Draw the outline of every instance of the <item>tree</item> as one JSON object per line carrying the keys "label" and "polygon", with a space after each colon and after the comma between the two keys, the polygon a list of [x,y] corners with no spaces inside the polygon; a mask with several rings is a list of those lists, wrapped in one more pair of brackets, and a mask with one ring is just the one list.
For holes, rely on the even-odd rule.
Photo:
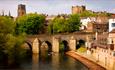
{"label": "tree", "polygon": [[15,41],[13,40],[15,40],[14,37],[11,36],[14,34],[14,28],[15,24],[14,26],[13,21],[10,17],[0,16],[0,53],[4,53],[9,54],[8,52],[13,46],[14,48],[14,45]]}
{"label": "tree", "polygon": [[13,19],[12,19],[9,17],[4,16],[0,16],[0,59],[2,59],[4,54],[5,55],[9,58],[7,59],[11,59],[14,58],[15,54],[16,56],[16,53],[24,52],[22,51],[17,52],[16,48],[18,48],[18,51],[20,46],[24,41],[24,37],[26,36],[22,35],[15,35],[15,25]]}
{"label": "tree", "polygon": [[28,14],[18,18],[16,21],[16,33],[18,34],[23,33],[32,34],[36,34],[40,33],[43,29],[43,27],[45,20],[45,16],[43,15],[38,14],[34,13],[36,14]]}
{"label": "tree", "polygon": [[6,17],[0,16],[0,33],[3,33],[4,35],[9,33],[13,33],[14,31],[15,24],[14,26],[13,21],[10,17]]}
{"label": "tree", "polygon": [[53,32],[55,33],[59,33],[63,32],[64,19],[59,18],[55,18],[53,21],[54,25],[53,23]]}
{"label": "tree", "polygon": [[47,30],[48,28],[48,33],[51,34],[53,34],[53,23],[51,23],[49,24]]}
{"label": "tree", "polygon": [[66,24],[64,24],[66,20],[62,18],[58,17],[57,17],[53,20],[52,20],[48,27],[48,32],[51,34],[55,33],[54,34],[56,33],[60,33],[64,32],[64,25]]}
{"label": "tree", "polygon": [[70,16],[68,20],[68,32],[71,32],[78,31],[80,26],[81,26],[79,15],[75,14],[74,14],[70,15]]}
{"label": "tree", "polygon": [[93,17],[97,16],[97,14],[91,11],[85,10],[87,11],[84,11],[78,15],[80,15],[80,17]]}
{"label": "tree", "polygon": [[81,25],[79,16],[75,14],[71,15],[70,14],[69,18],[65,19],[67,18],[63,18],[57,17],[51,21],[51,22],[48,27],[48,31],[50,34],[55,33],[53,34],[58,33],[71,32],[73,32],[79,30],[80,25]]}

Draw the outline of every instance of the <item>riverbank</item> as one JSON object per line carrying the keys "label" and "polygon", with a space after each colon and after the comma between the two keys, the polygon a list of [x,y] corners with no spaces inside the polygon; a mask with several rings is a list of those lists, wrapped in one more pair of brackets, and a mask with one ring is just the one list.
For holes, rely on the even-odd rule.
{"label": "riverbank", "polygon": [[101,66],[90,60],[89,60],[82,56],[73,51],[70,51],[66,53],[68,55],[80,61],[81,62],[89,68],[89,70],[107,70],[105,68]]}

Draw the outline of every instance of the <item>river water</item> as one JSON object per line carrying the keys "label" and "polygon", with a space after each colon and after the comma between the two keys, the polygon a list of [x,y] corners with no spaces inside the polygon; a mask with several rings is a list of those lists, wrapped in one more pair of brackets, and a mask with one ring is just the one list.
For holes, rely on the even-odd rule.
{"label": "river water", "polygon": [[33,54],[32,57],[28,58],[25,60],[18,63],[15,63],[12,65],[0,63],[0,70],[87,70],[89,69],[80,62],[71,57],[64,54],[58,54],[56,53],[51,55],[49,54],[44,53],[46,54],[37,55],[39,54]]}

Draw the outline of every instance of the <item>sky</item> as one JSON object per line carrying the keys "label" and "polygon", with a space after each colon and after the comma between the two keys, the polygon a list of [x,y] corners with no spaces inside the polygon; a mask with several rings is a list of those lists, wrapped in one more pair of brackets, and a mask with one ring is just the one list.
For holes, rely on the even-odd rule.
{"label": "sky", "polygon": [[26,6],[26,12],[29,13],[33,12],[34,14],[34,12],[46,14],[52,15],[63,14],[71,14],[71,7],[73,6],[80,5],[78,6],[85,5],[88,10],[99,11],[105,11],[113,13],[115,13],[115,0],[0,0],[0,13],[1,15],[2,11],[4,11],[6,15],[7,15],[10,10],[12,16],[16,17],[17,16],[17,12],[18,4],[25,4]]}

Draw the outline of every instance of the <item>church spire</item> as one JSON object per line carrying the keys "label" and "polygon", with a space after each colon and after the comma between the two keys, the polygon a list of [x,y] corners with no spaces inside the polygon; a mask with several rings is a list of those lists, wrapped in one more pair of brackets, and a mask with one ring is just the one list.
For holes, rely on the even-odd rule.
{"label": "church spire", "polygon": [[2,16],[4,16],[4,10],[2,10]]}
{"label": "church spire", "polygon": [[11,16],[10,10],[8,16]]}

